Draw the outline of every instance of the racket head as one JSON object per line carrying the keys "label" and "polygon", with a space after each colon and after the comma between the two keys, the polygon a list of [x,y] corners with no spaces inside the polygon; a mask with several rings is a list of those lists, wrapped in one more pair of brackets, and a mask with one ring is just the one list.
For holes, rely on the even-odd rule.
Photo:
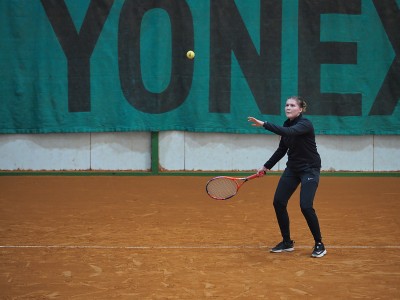
{"label": "racket head", "polygon": [[217,176],[208,181],[206,185],[206,191],[209,196],[214,199],[219,200],[226,200],[231,198],[236,195],[237,192],[239,188],[239,184],[237,182],[237,178],[235,178],[224,176]]}
{"label": "racket head", "polygon": [[254,179],[260,177],[258,173],[242,178],[238,178],[226,176],[218,176],[211,179],[207,182],[206,187],[206,191],[209,196],[214,199],[219,200],[226,200],[231,198],[236,195],[239,189],[246,181]]}

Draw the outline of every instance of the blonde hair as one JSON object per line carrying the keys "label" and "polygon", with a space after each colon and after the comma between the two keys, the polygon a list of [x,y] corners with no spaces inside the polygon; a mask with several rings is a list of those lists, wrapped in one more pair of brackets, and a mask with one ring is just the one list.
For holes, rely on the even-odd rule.
{"label": "blonde hair", "polygon": [[307,107],[307,103],[306,103],[305,99],[301,98],[303,97],[297,96],[292,96],[288,98],[288,100],[291,99],[295,100],[298,104],[301,109],[302,107],[302,111],[305,112],[306,112]]}

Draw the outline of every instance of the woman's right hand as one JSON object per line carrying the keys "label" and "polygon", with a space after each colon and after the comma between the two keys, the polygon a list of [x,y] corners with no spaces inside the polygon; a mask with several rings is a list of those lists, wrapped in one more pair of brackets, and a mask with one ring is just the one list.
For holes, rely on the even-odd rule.
{"label": "woman's right hand", "polygon": [[265,175],[267,171],[270,171],[264,166],[263,166],[259,169],[258,169],[257,173],[259,177],[261,177]]}

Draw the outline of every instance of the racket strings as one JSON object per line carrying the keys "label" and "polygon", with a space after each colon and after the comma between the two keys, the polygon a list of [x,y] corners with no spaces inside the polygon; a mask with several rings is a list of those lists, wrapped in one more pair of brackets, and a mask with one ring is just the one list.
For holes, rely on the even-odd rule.
{"label": "racket strings", "polygon": [[207,191],[209,195],[215,198],[220,199],[226,199],[231,197],[235,195],[238,187],[235,181],[231,179],[223,178],[216,178],[212,180],[207,184]]}

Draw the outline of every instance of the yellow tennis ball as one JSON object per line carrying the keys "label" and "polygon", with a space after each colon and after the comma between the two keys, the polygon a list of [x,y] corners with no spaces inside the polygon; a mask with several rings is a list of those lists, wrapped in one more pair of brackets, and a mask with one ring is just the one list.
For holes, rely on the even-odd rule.
{"label": "yellow tennis ball", "polygon": [[187,58],[192,59],[195,57],[195,53],[191,50],[189,50],[186,54]]}

